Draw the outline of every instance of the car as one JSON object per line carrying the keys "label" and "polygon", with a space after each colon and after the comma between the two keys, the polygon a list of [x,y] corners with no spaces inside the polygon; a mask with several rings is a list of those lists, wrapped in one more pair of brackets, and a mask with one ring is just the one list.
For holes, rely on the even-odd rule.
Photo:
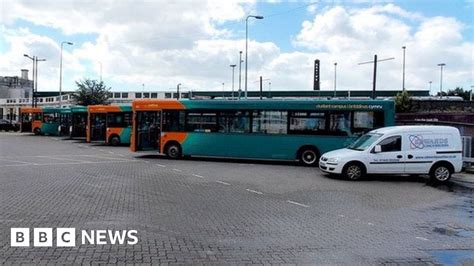
{"label": "car", "polygon": [[19,130],[19,126],[15,122],[3,119],[0,119],[0,131],[7,131],[5,132],[12,131],[17,131]]}
{"label": "car", "polygon": [[448,181],[453,173],[462,171],[462,141],[458,128],[446,126],[394,126],[373,130],[359,138],[346,148],[332,151],[322,154],[319,163],[319,167],[323,172],[341,175],[350,180],[357,180],[363,178],[366,174],[423,175],[427,174],[436,182],[444,183]]}

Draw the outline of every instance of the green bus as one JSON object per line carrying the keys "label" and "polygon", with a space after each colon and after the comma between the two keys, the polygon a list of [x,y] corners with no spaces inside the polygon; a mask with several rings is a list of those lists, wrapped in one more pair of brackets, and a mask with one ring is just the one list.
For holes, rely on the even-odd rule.
{"label": "green bus", "polygon": [[70,114],[70,109],[66,108],[51,108],[45,107],[43,108],[23,108],[20,110],[21,116],[21,123],[25,128],[24,130],[22,126],[22,131],[26,131],[27,129],[31,129],[31,131],[37,135],[51,135],[58,136],[66,132],[62,128],[62,124],[67,122],[67,120]]}
{"label": "green bus", "polygon": [[288,160],[297,160],[306,165],[317,165],[320,154],[347,146],[364,133],[376,128],[394,125],[395,110],[393,101],[387,100],[321,100],[317,99],[287,100],[243,100],[237,101],[225,100],[137,100],[133,102],[133,122],[131,144],[131,151],[155,150],[172,158],[179,158],[184,155],[210,157],[219,157]]}
{"label": "green bus", "polygon": [[69,137],[72,138],[86,138],[87,121],[88,115],[88,111],[87,107],[83,106],[72,106],[74,107],[70,107],[71,113],[69,127]]}

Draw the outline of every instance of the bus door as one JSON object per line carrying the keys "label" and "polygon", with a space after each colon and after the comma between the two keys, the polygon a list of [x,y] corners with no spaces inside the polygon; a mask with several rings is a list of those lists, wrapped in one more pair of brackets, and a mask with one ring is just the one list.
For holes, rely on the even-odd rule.
{"label": "bus door", "polygon": [[61,112],[59,121],[60,125],[60,129],[59,132],[60,136],[66,136],[70,135],[71,116],[71,114],[67,113],[62,113]]}
{"label": "bus door", "polygon": [[90,140],[93,141],[105,141],[106,135],[106,113],[92,113],[91,116],[91,124],[90,135],[91,133]]}
{"label": "bus door", "polygon": [[88,113],[73,113],[71,115],[72,117],[71,121],[72,125],[71,124],[70,136],[73,137],[86,137],[87,114]]}
{"label": "bus door", "polygon": [[21,132],[32,132],[32,114],[30,113],[22,113],[20,117],[20,120]]}
{"label": "bus door", "polygon": [[142,112],[137,112],[137,132],[136,136],[137,150],[158,150],[160,153],[160,141],[162,124],[161,120],[162,116],[162,111],[144,111]]}

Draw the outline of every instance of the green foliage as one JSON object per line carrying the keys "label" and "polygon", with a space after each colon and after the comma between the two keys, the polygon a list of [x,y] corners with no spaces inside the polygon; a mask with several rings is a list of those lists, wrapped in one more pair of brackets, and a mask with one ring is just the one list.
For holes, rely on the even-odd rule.
{"label": "green foliage", "polygon": [[[467,101],[470,99],[470,95],[471,91],[465,90],[464,89],[460,87],[457,87],[453,90],[448,90],[447,94],[445,91],[444,93],[443,91],[442,96],[459,96],[463,98],[463,100]],[[437,96],[440,96],[440,93],[438,92]]]}
{"label": "green foliage", "polygon": [[97,80],[86,79],[79,81],[75,81],[78,88],[72,96],[73,100],[75,104],[84,106],[93,105],[108,104],[108,101],[110,88],[107,88],[102,81],[99,83]]}
{"label": "green foliage", "polygon": [[404,92],[399,92],[395,97],[396,112],[401,113],[410,111],[412,103],[412,101],[408,92],[409,91],[402,91]]}

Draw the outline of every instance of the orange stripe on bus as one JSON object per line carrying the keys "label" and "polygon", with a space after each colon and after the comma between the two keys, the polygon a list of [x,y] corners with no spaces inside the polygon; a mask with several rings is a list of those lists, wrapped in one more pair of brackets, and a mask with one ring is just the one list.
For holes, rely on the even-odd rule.
{"label": "orange stripe on bus", "polygon": [[177,100],[136,100],[132,102],[133,110],[136,110],[141,111],[139,110],[147,111],[145,110],[155,111],[163,109],[167,109],[180,110],[185,109],[185,107],[182,103]]}
{"label": "orange stripe on bus", "polygon": [[91,113],[98,113],[115,112],[121,112],[121,110],[120,106],[104,105],[91,105],[93,106],[88,106],[88,112]]}

